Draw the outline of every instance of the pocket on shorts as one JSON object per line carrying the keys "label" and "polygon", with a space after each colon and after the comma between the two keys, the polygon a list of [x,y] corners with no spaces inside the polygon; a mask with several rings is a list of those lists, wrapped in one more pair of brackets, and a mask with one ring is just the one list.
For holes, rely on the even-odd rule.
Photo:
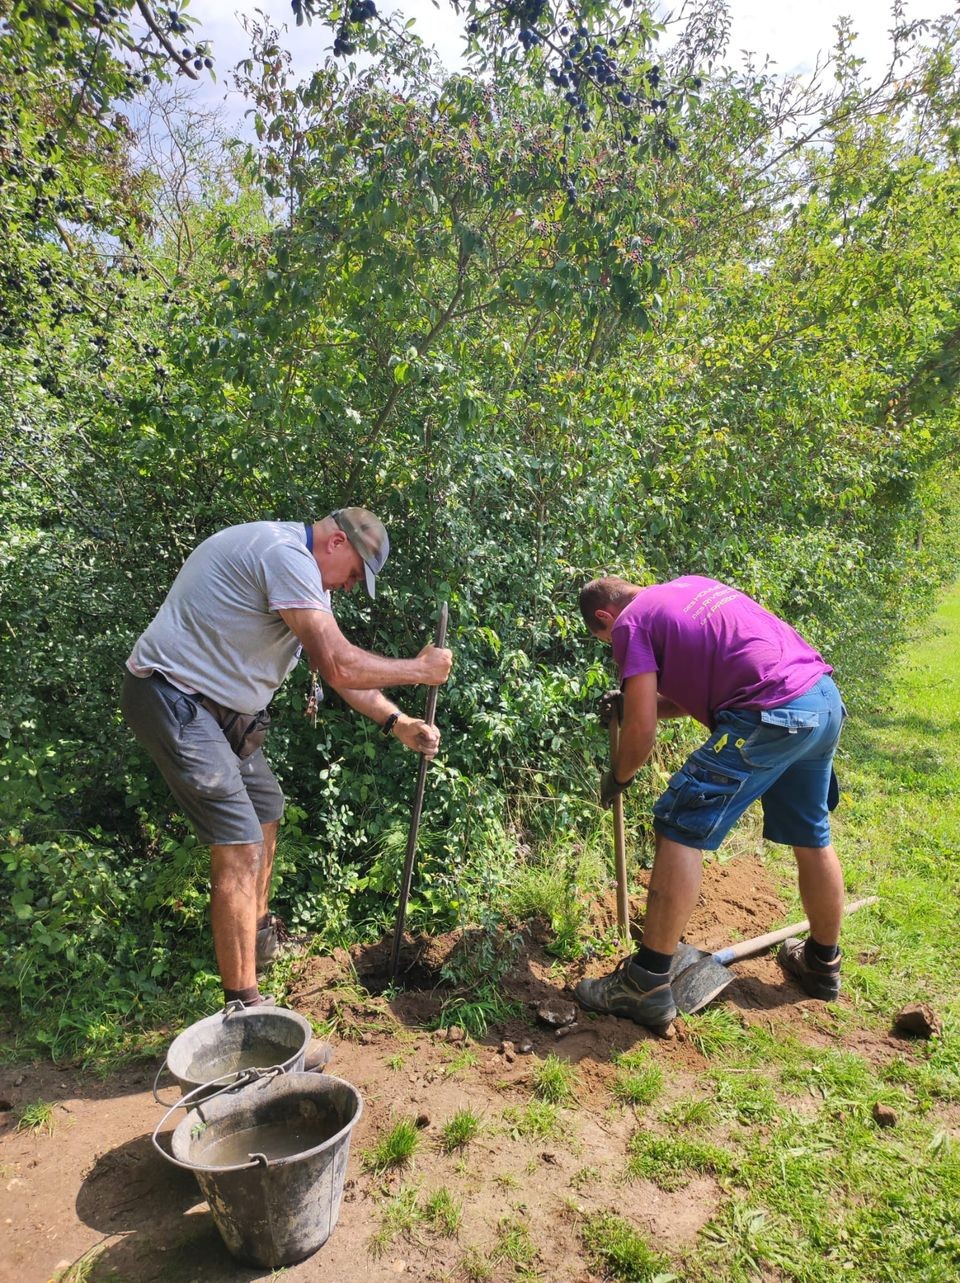
{"label": "pocket on shorts", "polygon": [[802,750],[802,745],[819,729],[822,714],[814,710],[783,708],[779,709],[761,710],[759,723],[740,747],[741,758],[750,766],[762,768],[775,767],[785,756],[792,757]]}
{"label": "pocket on shorts", "polygon": [[181,731],[196,719],[198,712],[197,704],[186,695],[182,695],[172,704],[172,710]]}
{"label": "pocket on shorts", "polygon": [[710,839],[724,822],[731,805],[748,777],[748,772],[738,770],[726,764],[707,761],[695,754],[670,779],[666,789],[654,806],[654,817],[671,829],[683,835],[695,846]]}
{"label": "pocket on shorts", "polygon": [[184,784],[197,796],[210,800],[223,800],[238,794],[243,788],[238,769],[238,760],[214,720],[189,697],[184,695],[170,704],[178,725],[175,753]]}

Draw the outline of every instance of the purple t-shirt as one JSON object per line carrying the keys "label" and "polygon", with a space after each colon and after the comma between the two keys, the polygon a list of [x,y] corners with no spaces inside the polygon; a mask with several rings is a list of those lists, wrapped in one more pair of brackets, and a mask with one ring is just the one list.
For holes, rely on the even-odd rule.
{"label": "purple t-shirt", "polygon": [[784,704],[809,690],[822,675],[832,673],[832,667],[791,627],[739,590],[703,576],[688,576],[643,589],[619,615],[611,632],[612,647],[622,682],[635,675],[656,671],[658,692],[712,729],[718,712],[727,708],[765,709]]}

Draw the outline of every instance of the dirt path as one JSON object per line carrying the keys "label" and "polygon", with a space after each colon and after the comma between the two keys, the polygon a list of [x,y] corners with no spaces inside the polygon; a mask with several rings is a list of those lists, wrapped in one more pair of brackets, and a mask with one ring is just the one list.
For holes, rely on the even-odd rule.
{"label": "dirt path", "polygon": [[[642,1045],[664,1072],[665,1088],[656,1112],[676,1099],[695,1097],[706,1064],[679,1022],[677,1037],[660,1041],[625,1020],[585,1017],[563,1038],[537,1020],[533,1009],[546,997],[570,999],[563,986],[575,983],[583,967],[557,967],[535,938],[527,939],[504,985],[519,1014],[481,1040],[458,1040],[423,1028],[440,1008],[434,992],[411,992],[389,1001],[366,994],[350,982],[347,956],[308,959],[298,977],[290,1005],[319,1019],[336,1019],[335,1056],[329,1070],[357,1085],[365,1101],[364,1115],[354,1135],[339,1226],[318,1255],[285,1271],[284,1278],[332,1283],[372,1283],[404,1277],[421,1280],[542,1278],[553,1283],[584,1283],[593,1276],[579,1235],[585,1214],[601,1210],[623,1214],[665,1252],[691,1244],[719,1205],[720,1189],[705,1175],[673,1194],[624,1176],[626,1147],[638,1118],[613,1096],[612,1054]],[[44,1283],[89,1252],[97,1258],[86,1278],[211,1283],[269,1277],[270,1270],[244,1270],[227,1254],[191,1174],[164,1163],[151,1148],[150,1133],[161,1115],[150,1091],[155,1065],[132,1069],[103,1081],[42,1064],[0,1068],[0,1121],[1,1226],[0,1283]],[[905,1053],[903,1043],[842,1030],[847,1023],[785,982],[775,961],[764,958],[741,964],[725,999],[745,1022],[763,1021],[808,1043],[842,1045],[874,1061]],[[703,899],[687,935],[707,947],[761,933],[782,918],[783,909],[758,860],[742,858],[707,866]],[[532,1072],[550,1052],[571,1062],[577,1070],[576,1107],[559,1110],[561,1132],[541,1139],[523,1134],[523,1111],[533,1097]],[[363,1169],[362,1154],[401,1116],[419,1119],[421,1146],[409,1170],[378,1178]],[[444,1188],[463,1209],[457,1234],[444,1236],[421,1218],[392,1237],[383,1219],[403,1188],[408,1206]],[[457,1110],[469,1107],[484,1119],[479,1136],[461,1152],[444,1153],[439,1143],[441,1128]],[[54,1104],[52,1134],[14,1130],[18,1110],[37,1099]],[[458,942],[453,937],[426,944],[423,963],[435,969]],[[353,961],[361,967],[378,959],[361,951]],[[598,960],[589,969],[598,974],[611,964]]]}

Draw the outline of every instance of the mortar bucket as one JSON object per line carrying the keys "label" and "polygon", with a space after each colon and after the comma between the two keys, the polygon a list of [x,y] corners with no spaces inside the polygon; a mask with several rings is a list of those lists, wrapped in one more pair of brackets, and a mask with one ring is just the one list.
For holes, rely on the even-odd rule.
{"label": "mortar bucket", "polygon": [[218,1229],[230,1253],[240,1261],[274,1269],[303,1260],[324,1245],[338,1220],[352,1131],[362,1113],[362,1099],[353,1085],[329,1075],[295,1073],[265,1075],[245,1084],[231,1086],[202,1101],[182,1119],[172,1134],[170,1155],[156,1141],[162,1120],[153,1136],[155,1146],[167,1160],[194,1171]]}
{"label": "mortar bucket", "polygon": [[[221,1012],[194,1023],[174,1039],[168,1050],[165,1065],[185,1094],[250,1068],[280,1067],[289,1072],[303,1070],[305,1051],[313,1035],[310,1023],[296,1012],[270,1005],[260,1005],[248,1008],[231,1003]],[[195,1101],[207,1093],[197,1093]]]}

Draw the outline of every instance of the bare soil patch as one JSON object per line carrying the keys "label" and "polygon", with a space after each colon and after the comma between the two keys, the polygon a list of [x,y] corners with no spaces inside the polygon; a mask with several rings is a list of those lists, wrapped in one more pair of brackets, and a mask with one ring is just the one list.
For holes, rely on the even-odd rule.
{"label": "bare soil patch", "polygon": [[[522,1226],[531,1247],[530,1271],[551,1283],[585,1283],[594,1277],[578,1232],[585,1214],[616,1211],[666,1253],[690,1245],[721,1203],[721,1192],[711,1177],[698,1177],[676,1193],[624,1177],[627,1142],[638,1126],[653,1127],[665,1103],[702,1094],[697,1082],[707,1065],[679,1020],[675,1038],[658,1039],[627,1021],[579,1013],[574,1029],[557,1031],[537,1019],[536,1007],[547,1000],[571,1001],[570,989],[585,971],[596,975],[612,965],[602,958],[564,967],[545,951],[545,937],[531,928],[501,986],[516,1012],[478,1040],[433,1027],[450,992],[434,983],[463,936],[414,941],[403,957],[417,968],[410,975],[428,986],[380,996],[357,985],[356,973],[385,973],[390,943],[302,962],[289,1005],[318,1020],[336,1020],[335,1054],[329,1071],[356,1084],[365,1101],[364,1115],[355,1132],[339,1225],[319,1254],[285,1272],[287,1279],[345,1283],[466,1278],[465,1260],[484,1258],[494,1280],[518,1277],[506,1245],[511,1227]],[[162,1162],[149,1137],[161,1114],[150,1090],[156,1065],[129,1068],[102,1080],[44,1063],[0,1068],[0,1167],[3,1239],[0,1283],[44,1283],[88,1252],[99,1253],[91,1278],[215,1282],[269,1277],[270,1271],[243,1268],[227,1254],[192,1174]],[[905,1053],[901,1039],[847,1031],[830,1007],[803,997],[769,957],[740,963],[724,999],[742,1019],[814,1045],[842,1045],[877,1063]],[[687,935],[705,949],[760,934],[784,912],[759,860],[743,858],[706,867],[703,894]],[[561,1133],[540,1139],[521,1134],[515,1119],[532,1098],[534,1067],[552,1052],[577,1069],[576,1103],[560,1110]],[[385,1211],[403,1186],[418,1188],[421,1201],[445,1188],[464,1208],[457,1235],[443,1236],[421,1222],[391,1239],[383,1233]],[[637,1113],[614,1100],[612,1055],[642,1044],[664,1071],[665,1097]],[[419,1119],[421,1147],[407,1172],[377,1177],[363,1168],[362,1155],[401,1116]],[[484,1126],[465,1150],[446,1154],[439,1142],[443,1125],[463,1107],[481,1114]],[[52,1134],[15,1130],[19,1110],[38,1099],[54,1104]],[[599,921],[616,919],[613,896],[597,907]],[[631,908],[642,917],[642,895]]]}

